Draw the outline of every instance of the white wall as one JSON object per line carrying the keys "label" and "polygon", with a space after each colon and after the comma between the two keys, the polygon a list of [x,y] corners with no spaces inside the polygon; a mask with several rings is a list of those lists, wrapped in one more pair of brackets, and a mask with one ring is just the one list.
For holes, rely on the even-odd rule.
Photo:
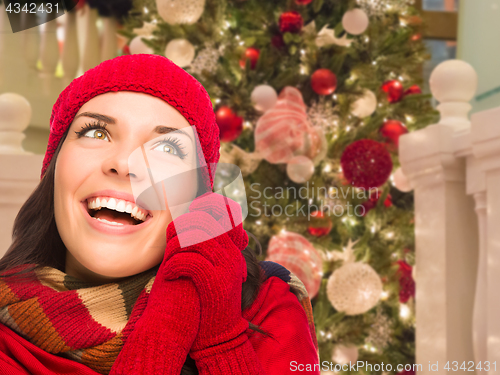
{"label": "white wall", "polygon": [[[479,75],[478,89],[475,97],[471,102],[473,108],[472,112],[476,112],[487,109],[500,106],[500,0],[460,0],[459,5],[458,47],[457,52],[457,58],[465,61],[471,64]],[[490,93],[490,96],[481,99],[481,94]]]}

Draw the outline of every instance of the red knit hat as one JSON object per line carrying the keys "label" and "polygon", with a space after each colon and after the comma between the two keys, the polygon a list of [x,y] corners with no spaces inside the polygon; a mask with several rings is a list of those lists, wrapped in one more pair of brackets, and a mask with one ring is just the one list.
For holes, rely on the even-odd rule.
{"label": "red knit hat", "polygon": [[113,91],[131,91],[147,93],[162,99],[179,111],[187,120],[196,129],[206,163],[211,168],[201,168],[202,178],[207,187],[213,188],[213,171],[207,170],[213,168],[219,159],[219,131],[210,97],[204,88],[194,77],[165,57],[152,54],[133,54],[120,56],[103,62],[72,81],[61,93],[53,107],[50,119],[50,135],[41,173],[42,178],[63,135],[71,124],[76,114],[83,104],[98,95]]}

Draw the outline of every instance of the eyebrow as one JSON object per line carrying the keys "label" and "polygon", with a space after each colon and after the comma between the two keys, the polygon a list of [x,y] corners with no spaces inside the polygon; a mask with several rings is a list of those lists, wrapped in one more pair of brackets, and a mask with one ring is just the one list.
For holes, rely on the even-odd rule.
{"label": "eyebrow", "polygon": [[[116,119],[112,117],[97,113],[89,112],[83,112],[74,118],[75,121],[78,117],[84,116],[97,119],[113,125],[117,123]],[[193,141],[191,136],[181,129],[162,125],[159,125],[154,128],[153,132],[160,134],[166,134],[171,132],[176,131],[185,135]]]}

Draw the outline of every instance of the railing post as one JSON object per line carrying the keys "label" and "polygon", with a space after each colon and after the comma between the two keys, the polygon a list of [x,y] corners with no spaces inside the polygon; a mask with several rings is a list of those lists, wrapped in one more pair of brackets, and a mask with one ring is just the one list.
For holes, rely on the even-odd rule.
{"label": "railing post", "polygon": [[64,17],[66,17],[64,28],[64,42],[62,54],[62,64],[64,75],[64,86],[67,86],[76,76],[80,62],[78,42],[77,31],[77,20],[76,9],[66,13]]}
{"label": "railing post", "polygon": [[489,371],[485,371],[483,362],[483,373],[493,374],[497,372],[500,361],[500,299],[499,295],[500,283],[500,146],[500,128],[499,124],[500,107],[472,114],[472,150],[484,175],[486,191],[483,200],[484,211],[483,238],[482,244],[483,250],[482,259],[483,265],[482,270],[483,286],[481,304],[482,313],[480,318],[483,330],[480,343],[481,361],[489,361],[490,365]]}
{"label": "railing post", "polygon": [[[478,230],[473,198],[466,192],[466,166],[465,159],[456,155],[457,137],[469,132],[470,124],[467,116],[477,84],[477,77],[469,64],[457,60],[449,60],[439,65],[431,75],[430,84],[432,93],[441,104],[437,107],[442,116],[439,123],[402,136],[399,143],[399,155],[403,171],[414,188],[415,209],[416,262],[418,270],[416,277],[416,363],[422,365],[420,373],[437,375],[449,373],[444,367],[447,361],[456,361],[460,364],[473,360],[472,329],[472,319],[478,259]],[[437,364],[437,371],[433,371],[428,365]]]}

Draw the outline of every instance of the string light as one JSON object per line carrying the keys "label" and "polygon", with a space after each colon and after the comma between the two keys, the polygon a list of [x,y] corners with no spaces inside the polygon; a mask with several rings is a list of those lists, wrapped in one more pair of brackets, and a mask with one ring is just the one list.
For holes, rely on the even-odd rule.
{"label": "string light", "polygon": [[144,6],[143,10],[145,14],[148,14],[149,12],[146,6],[145,8]]}
{"label": "string light", "polygon": [[374,61],[373,60],[372,65],[377,65],[377,63],[378,62]]}
{"label": "string light", "polygon": [[257,220],[256,223],[257,225],[261,225],[262,222],[259,220]]}
{"label": "string light", "polygon": [[386,236],[388,239],[392,239],[394,236],[394,232],[388,232],[386,235]]}
{"label": "string light", "polygon": [[331,171],[331,164],[327,163],[324,168],[323,170],[326,174],[327,173]]}
{"label": "string light", "polygon": [[400,310],[399,314],[401,318],[406,319],[410,316],[410,311],[409,307],[405,304],[401,304],[400,306]]}
{"label": "string light", "polygon": [[347,126],[346,129],[347,132],[349,132],[351,128],[350,126]]}
{"label": "string light", "polygon": [[216,103],[220,103],[220,99],[218,97],[215,101]]}
{"label": "string light", "polygon": [[381,300],[386,300],[388,298],[389,294],[389,292],[384,290],[381,293]]}
{"label": "string light", "polygon": [[371,228],[371,233],[373,233],[373,235],[376,231],[376,227],[373,225]]}
{"label": "string light", "polygon": [[301,49],[300,52],[303,56],[306,52],[304,49]]}
{"label": "string light", "polygon": [[337,100],[337,94],[333,94],[332,97],[334,100]]}

